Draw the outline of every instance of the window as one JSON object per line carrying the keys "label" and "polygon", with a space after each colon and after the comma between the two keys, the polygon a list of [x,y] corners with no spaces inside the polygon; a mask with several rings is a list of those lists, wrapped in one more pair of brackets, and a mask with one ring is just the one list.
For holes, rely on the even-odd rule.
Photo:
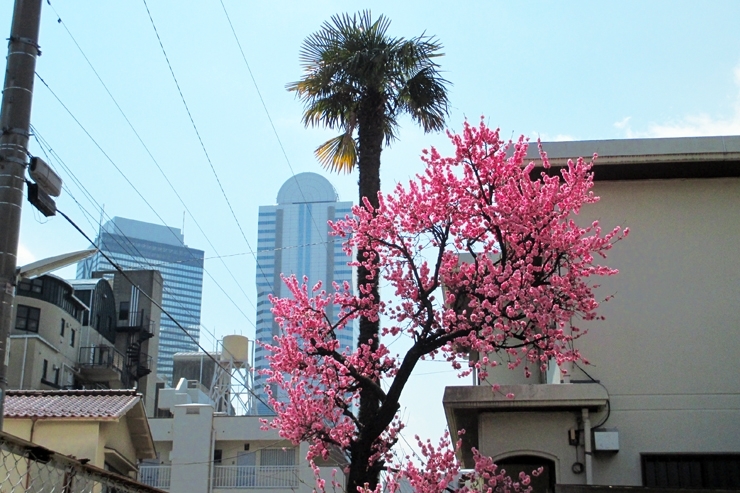
{"label": "window", "polygon": [[75,341],[76,331],[73,329],[71,329],[70,346],[73,347],[75,346]]}
{"label": "window", "polygon": [[25,279],[21,280],[18,286],[19,291],[23,291],[41,294],[43,290],[43,280],[39,278],[34,279]]}
{"label": "window", "polygon": [[53,385],[58,386],[59,384],[60,368],[54,365],[53,370]]}
{"label": "window", "polygon": [[33,332],[38,332],[40,317],[40,309],[24,305],[18,305],[17,309],[15,329]]}
{"label": "window", "polygon": [[215,449],[214,452],[214,458],[213,460],[214,464],[220,465],[222,461],[223,450],[219,449]]}
{"label": "window", "polygon": [[46,381],[47,380],[48,368],[48,360],[44,359],[43,361],[42,374],[42,378],[41,376],[42,381]]}
{"label": "window", "polygon": [[65,334],[65,321],[62,317],[61,321],[60,336],[64,336]]}
{"label": "window", "polygon": [[130,307],[129,301],[121,301],[119,307],[119,314],[118,319],[121,320],[128,320],[129,316],[129,305]]}
{"label": "window", "polygon": [[291,466],[295,465],[295,449],[284,449],[265,449],[261,451],[260,464],[263,466]]}
{"label": "window", "polygon": [[643,486],[658,488],[726,489],[728,490],[740,488],[740,454],[643,454],[641,458],[642,466]]}

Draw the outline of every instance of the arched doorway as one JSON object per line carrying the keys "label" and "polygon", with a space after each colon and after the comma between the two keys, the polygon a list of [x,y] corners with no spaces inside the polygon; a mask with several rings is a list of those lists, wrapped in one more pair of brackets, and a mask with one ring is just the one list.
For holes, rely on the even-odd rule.
{"label": "arched doorway", "polygon": [[[554,493],[556,480],[555,473],[555,465],[554,461],[542,457],[531,455],[516,455],[496,460],[495,463],[501,468],[505,469],[508,476],[518,482],[519,474],[521,471],[530,476],[532,489],[532,493]],[[536,476],[531,472],[538,469],[542,466],[542,473]]]}

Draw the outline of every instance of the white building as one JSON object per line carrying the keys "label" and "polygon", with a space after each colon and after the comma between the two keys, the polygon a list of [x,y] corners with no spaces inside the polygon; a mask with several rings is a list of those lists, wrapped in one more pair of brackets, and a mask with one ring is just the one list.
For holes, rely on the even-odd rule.
{"label": "white building", "polygon": [[[452,435],[464,427],[462,458],[466,468],[472,465],[471,447],[476,447],[512,472],[544,466],[544,473],[535,484],[535,491],[551,491],[556,483],[561,491],[575,491],[571,485],[592,485],[740,489],[740,265],[735,258],[740,244],[740,137],[715,137],[543,143],[554,167],[565,165],[565,158],[597,154],[594,193],[602,198],[598,204],[585,206],[576,220],[585,226],[597,218],[606,232],[617,225],[630,227],[630,236],[612,249],[605,264],[619,269],[619,275],[599,280],[597,299],[615,296],[598,309],[607,319],[588,324],[589,333],[574,342],[591,364],[569,368],[570,383],[558,383],[557,372],[525,379],[521,372],[495,369],[480,386],[447,387],[443,403]],[[502,383],[500,392],[493,393],[490,383]],[[511,391],[517,396],[512,401],[504,396]]]}
{"label": "white building", "polygon": [[[160,410],[168,410],[172,416],[168,418],[156,418],[149,421],[158,459],[141,464],[139,479],[144,484],[178,493],[269,493],[291,492],[310,493],[315,487],[314,474],[305,459],[307,447],[304,443],[299,448],[281,438],[275,430],[264,431],[259,416],[233,416],[215,412],[214,404],[207,394],[207,389],[198,382],[181,379],[176,389],[161,389],[158,402]],[[329,482],[335,468],[341,469],[340,465],[321,464],[321,476]],[[343,474],[338,472],[336,476],[343,485]]]}
{"label": "white building", "polygon": [[[341,219],[351,214],[352,202],[339,202],[336,191],[327,179],[315,173],[299,173],[285,182],[277,194],[277,205],[260,206],[258,226],[258,249],[256,279],[258,295],[256,325],[256,340],[271,343],[274,335],[279,334],[279,329],[273,318],[268,298],[270,294],[282,297],[290,295],[281,279],[281,274],[288,276],[293,274],[300,278],[307,275],[310,285],[322,280],[327,290],[331,290],[332,282],[353,284],[353,270],[346,265],[349,259],[342,249],[342,241],[329,235],[327,221]],[[258,372],[267,366],[265,350],[258,345],[255,349],[255,388],[260,389],[264,385],[263,378]],[[354,347],[353,330],[344,330],[337,335],[344,346]],[[268,414],[272,411],[262,404],[257,404],[260,414]],[[260,393],[266,401],[265,393]]]}

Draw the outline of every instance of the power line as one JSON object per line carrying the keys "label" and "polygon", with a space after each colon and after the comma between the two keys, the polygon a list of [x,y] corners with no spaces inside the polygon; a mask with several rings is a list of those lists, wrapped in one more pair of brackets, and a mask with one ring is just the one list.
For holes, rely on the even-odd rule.
{"label": "power line", "polygon": [[[228,22],[231,31],[233,35],[253,84],[279,146],[295,182],[304,201],[307,202],[307,200],[299,182],[295,178],[295,173],[272,119],[268,109],[246,57],[227,10],[222,0],[220,0],[221,5]],[[321,229],[317,225],[310,208],[307,208],[313,224],[320,236],[322,235]],[[327,245],[327,253],[330,254],[329,248]]]}
{"label": "power line", "polygon": [[[85,60],[129,126],[163,177],[198,228],[215,253],[219,255],[216,248],[176,189],[152,153],[103,80],[65,23],[64,23],[56,10],[49,0],[47,0],[58,19],[58,23],[62,25]],[[221,261],[225,268],[252,307],[255,308],[254,304],[230,269],[226,266],[225,262]]]}
{"label": "power line", "polygon": [[[164,314],[181,330],[187,335],[206,356],[214,362],[216,366],[226,373],[229,373],[227,369],[206,350],[200,344],[168,311],[163,308],[161,304],[155,300],[147,293],[139,288],[139,292],[142,294]],[[135,286],[136,285],[128,276],[123,268],[119,265],[102,250],[96,244],[72,219],[59,209],[56,210],[93,246],[98,249],[100,254],[128,281]],[[237,379],[237,382],[243,385],[246,390],[256,399],[263,404],[269,409],[274,412],[271,406],[255,393],[245,381]]]}
{"label": "power line", "polygon": [[[166,223],[159,213],[155,210],[151,204],[141,193],[121,169],[105,151],[97,141],[51,88],[47,82],[36,72],[36,75],[65,110],[113,166],[136,193],[159,219],[163,225]],[[253,321],[246,315],[215,278],[204,268],[204,271],[209,277],[219,288],[251,325],[256,327]],[[253,302],[247,296],[247,299],[254,308],[256,308]],[[61,161],[53,150],[49,150]]]}
{"label": "power line", "polygon": [[[53,155],[58,163],[62,166],[73,179],[75,183],[83,192],[87,197],[90,202],[94,204],[104,217],[110,218],[104,211],[101,206],[87,189],[71,170],[38,132],[33,126],[34,137],[44,153],[48,157],[44,146],[49,147],[49,153]],[[117,229],[119,234],[110,236],[128,256],[135,257],[140,257],[143,262],[137,262],[142,265],[147,264],[152,268],[154,267],[151,263],[138,249],[131,239],[126,236],[114,222],[113,226]],[[244,313],[236,303],[204,267],[204,271],[224,293],[227,298],[231,301],[253,327],[254,323]],[[166,284],[163,278],[161,285],[164,293],[168,294],[184,311],[190,312],[189,308],[181,303],[178,298],[169,288]],[[205,334],[211,337],[215,344],[218,339],[214,331],[210,330],[207,326],[200,321],[199,317],[199,327],[205,331]],[[93,216],[78,202],[74,196],[70,193],[70,195],[84,213],[87,218]],[[120,242],[117,238],[118,236],[126,240],[129,246]],[[134,249],[138,255],[134,254],[130,248]],[[65,190],[70,190],[65,184]],[[48,160],[52,165],[52,159]]]}
{"label": "power line", "polygon": [[246,236],[223,186],[205,146],[186,101],[165,49],[162,41],[146,1],[147,0],[143,0],[144,5],[168,67],[176,86],[182,102],[188,115],[190,121],[207,161],[230,211],[248,248],[253,254],[257,267],[265,280],[269,282]]}

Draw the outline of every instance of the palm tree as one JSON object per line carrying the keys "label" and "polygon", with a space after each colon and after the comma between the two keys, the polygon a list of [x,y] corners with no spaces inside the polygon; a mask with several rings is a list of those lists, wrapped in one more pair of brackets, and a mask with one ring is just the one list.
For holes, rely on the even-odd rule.
{"label": "palm tree", "polygon": [[[294,91],[305,106],[303,122],[306,126],[325,126],[342,132],[316,149],[315,154],[323,166],[337,172],[350,172],[358,166],[360,205],[365,197],[375,209],[378,204],[377,195],[380,190],[380,166],[383,143],[389,144],[397,138],[398,117],[406,113],[427,132],[443,130],[448,107],[447,82],[440,75],[436,58],[442,56],[441,45],[435,38],[424,35],[409,39],[391,37],[386,34],[391,21],[381,15],[373,22],[369,10],[353,15],[335,15],[317,32],[306,38],[299,54],[305,73],[301,80],[287,85],[288,91]],[[377,436],[371,436],[362,428],[359,438],[351,447],[351,461],[348,491],[355,491],[354,487],[367,482],[374,488],[382,465],[378,463],[368,468],[369,446]],[[362,390],[358,419],[359,423],[369,425],[375,422],[379,406],[377,395],[371,391]],[[358,270],[358,286],[367,286],[369,290],[360,289],[360,296],[372,296],[378,301],[377,277],[361,266]],[[379,323],[362,317],[360,321],[359,342],[373,341],[373,350],[378,346]],[[365,251],[358,251],[358,260],[365,260]]]}

